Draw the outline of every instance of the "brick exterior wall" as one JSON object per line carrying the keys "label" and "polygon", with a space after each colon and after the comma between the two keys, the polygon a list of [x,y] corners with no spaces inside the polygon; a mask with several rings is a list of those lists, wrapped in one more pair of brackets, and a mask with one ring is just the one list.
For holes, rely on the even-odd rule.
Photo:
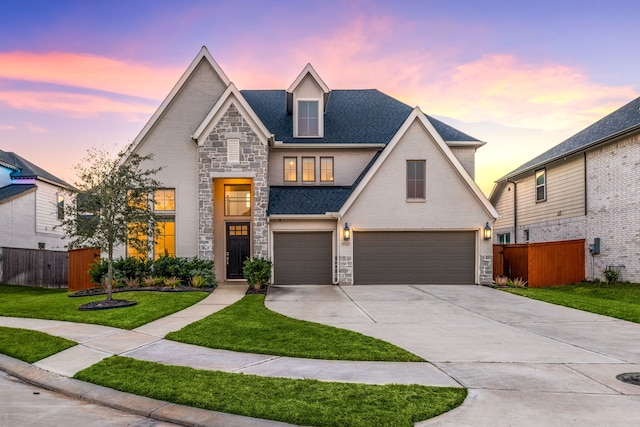
{"label": "brick exterior wall", "polygon": [[[213,259],[214,233],[213,177],[217,175],[231,178],[235,173],[239,177],[251,176],[253,180],[254,199],[253,212],[253,257],[268,257],[268,230],[266,213],[268,205],[268,148],[261,141],[235,105],[231,104],[228,109],[198,150],[198,166],[199,252],[199,256],[206,259]],[[229,163],[227,159],[227,150],[226,141],[231,138],[240,139],[240,163]]]}
{"label": "brick exterior wall", "polygon": [[[640,135],[635,135],[619,142],[601,147],[588,153],[587,158],[587,213],[587,241],[592,242],[595,237],[601,238],[601,254],[594,257],[594,267],[597,277],[603,279],[602,271],[609,265],[625,265],[621,270],[621,280],[640,282],[640,186]],[[589,270],[591,264],[589,259]]]}

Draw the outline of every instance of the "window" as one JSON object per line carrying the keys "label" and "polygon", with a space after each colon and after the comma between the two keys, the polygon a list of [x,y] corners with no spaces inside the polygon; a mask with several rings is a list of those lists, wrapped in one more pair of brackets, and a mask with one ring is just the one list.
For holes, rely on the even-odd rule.
{"label": "window", "polygon": [[162,189],[154,191],[154,209],[156,212],[169,211],[175,211],[175,189]]}
{"label": "window", "polygon": [[320,157],[320,182],[334,182],[334,161],[333,157]]}
{"label": "window", "polygon": [[315,157],[302,157],[302,182],[315,182]]}
{"label": "window", "polygon": [[225,199],[225,216],[251,216],[251,184],[242,184],[238,185],[224,185]]}
{"label": "window", "polygon": [[64,196],[62,195],[57,195],[57,219],[60,220],[64,220]]}
{"label": "window", "polygon": [[284,157],[284,182],[297,182],[297,157]]}
{"label": "window", "polygon": [[422,160],[417,161],[411,160],[407,162],[407,199],[425,199],[425,195],[426,191],[425,186],[425,181],[426,161]]}
{"label": "window", "polygon": [[160,220],[158,223],[158,227],[154,247],[154,258],[157,259],[161,256],[166,256],[175,257],[175,220],[167,218],[166,220]]}
{"label": "window", "polygon": [[[129,223],[128,228],[128,235],[126,251],[127,257],[132,257],[140,259],[144,259],[147,258],[147,252],[146,248],[147,240],[146,227],[141,223]],[[132,242],[135,238],[136,242]]]}
{"label": "window", "polygon": [[303,137],[308,136],[319,136],[319,101],[298,101],[298,117],[297,136]]}
{"label": "window", "polygon": [[546,169],[542,169],[535,172],[535,178],[536,198],[536,202],[540,202],[545,201],[547,196],[546,191]]}
{"label": "window", "polygon": [[529,242],[530,240],[530,231],[529,229],[525,229],[524,232],[524,238],[525,242]]}
{"label": "window", "polygon": [[510,233],[506,233],[502,234],[498,234],[497,236],[498,238],[498,243],[503,244],[510,244]]}

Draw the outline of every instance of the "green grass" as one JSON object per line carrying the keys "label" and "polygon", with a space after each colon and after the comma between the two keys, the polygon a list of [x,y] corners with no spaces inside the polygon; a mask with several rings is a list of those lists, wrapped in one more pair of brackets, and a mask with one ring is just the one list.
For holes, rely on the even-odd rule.
{"label": "green grass", "polygon": [[65,289],[52,289],[6,285],[0,285],[0,316],[33,318],[77,322],[103,325],[126,329],[132,329],[181,310],[194,304],[206,297],[209,293],[203,292],[126,292],[114,294],[114,298],[138,301],[137,305],[130,307],[105,310],[85,311],[79,311],[78,307],[87,302],[105,299],[105,296],[75,297],[71,299]]}
{"label": "green grass", "polygon": [[262,377],[250,375],[198,370],[186,367],[169,366],[117,356],[113,356],[77,373],[75,378],[119,390],[184,405],[235,414],[290,423],[298,425],[358,427],[383,426],[412,426],[416,422],[431,418],[459,406],[466,398],[466,390],[461,388],[432,387],[415,385],[373,385]]}
{"label": "green grass", "polygon": [[503,289],[506,291],[515,294],[552,303],[633,322],[640,323],[640,284],[628,283],[609,284],[584,282],[570,285],[540,288],[514,289]]}
{"label": "green grass", "polygon": [[17,328],[0,327],[0,352],[11,357],[30,363],[33,363],[76,345],[74,341],[68,340],[63,338],[52,336],[42,332]]}
{"label": "green grass", "polygon": [[310,322],[296,320],[268,310],[264,305],[264,295],[247,295],[240,301],[206,318],[191,324],[178,331],[168,334],[165,338],[173,340],[205,347],[251,353],[330,360],[422,362],[423,359],[390,343],[355,332]]}

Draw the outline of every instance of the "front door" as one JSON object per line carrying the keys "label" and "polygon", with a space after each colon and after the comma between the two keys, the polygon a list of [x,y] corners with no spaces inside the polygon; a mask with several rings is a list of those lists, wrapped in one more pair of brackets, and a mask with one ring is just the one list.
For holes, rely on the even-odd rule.
{"label": "front door", "polygon": [[226,279],[244,279],[242,270],[243,264],[246,258],[250,257],[250,222],[227,222],[226,227]]}

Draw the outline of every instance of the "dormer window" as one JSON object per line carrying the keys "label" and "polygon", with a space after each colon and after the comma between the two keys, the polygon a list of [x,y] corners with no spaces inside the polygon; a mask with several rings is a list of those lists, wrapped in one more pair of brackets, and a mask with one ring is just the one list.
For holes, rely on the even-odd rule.
{"label": "dormer window", "polygon": [[297,108],[298,115],[297,122],[297,136],[302,137],[316,137],[320,136],[319,127],[320,120],[319,115],[319,101],[309,100],[299,100]]}

